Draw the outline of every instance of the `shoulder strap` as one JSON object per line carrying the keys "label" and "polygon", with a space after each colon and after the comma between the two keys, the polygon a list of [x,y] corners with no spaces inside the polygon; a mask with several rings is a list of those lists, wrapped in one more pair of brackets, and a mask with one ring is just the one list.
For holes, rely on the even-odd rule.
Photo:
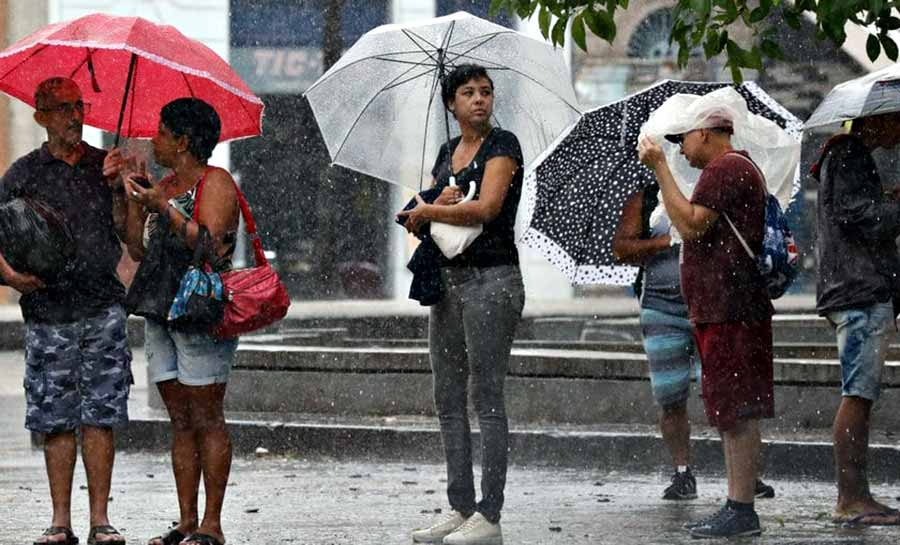
{"label": "shoulder strap", "polygon": [[727,214],[723,213],[723,215],[726,220],[741,244],[751,259],[755,259],[755,255],[744,238],[742,236],[736,227],[730,219]]}
{"label": "shoulder strap", "polygon": [[[254,249],[254,257],[256,266],[263,266],[268,264],[256,226],[255,221],[249,206],[244,196],[236,182],[231,178],[233,183],[240,208],[241,214],[244,220],[246,231],[250,238]],[[193,213],[193,220],[197,221],[199,210],[200,199],[205,182],[208,175],[216,167],[209,167],[206,171],[198,184]]]}
{"label": "shoulder strap", "polygon": [[729,152],[734,155],[743,159],[751,165],[757,173],[763,182],[763,188],[766,194],[769,194],[765,184],[766,179],[764,174],[757,164],[752,159],[745,155],[741,153],[735,152]]}
{"label": "shoulder strap", "polygon": [[[739,241],[751,259],[755,259],[755,255],[744,238],[726,213],[723,213],[723,215]],[[768,191],[765,186],[765,177],[763,173],[753,160],[741,153],[733,152],[732,154],[743,159],[753,167],[763,181],[763,188],[767,199],[768,196]]]}

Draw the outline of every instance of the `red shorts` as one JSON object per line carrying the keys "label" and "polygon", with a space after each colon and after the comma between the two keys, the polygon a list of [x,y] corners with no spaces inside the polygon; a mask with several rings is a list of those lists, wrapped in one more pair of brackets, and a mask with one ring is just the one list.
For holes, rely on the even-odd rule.
{"label": "red shorts", "polygon": [[695,335],[702,366],[702,395],[709,424],[721,430],[731,429],[739,420],[770,418],[774,417],[774,395],[772,337],[771,319],[761,321],[695,324]]}

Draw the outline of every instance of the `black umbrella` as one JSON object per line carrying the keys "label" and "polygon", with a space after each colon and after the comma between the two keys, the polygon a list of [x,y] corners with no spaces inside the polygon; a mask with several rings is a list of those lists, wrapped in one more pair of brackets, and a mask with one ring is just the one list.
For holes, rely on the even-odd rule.
{"label": "black umbrella", "polygon": [[[649,88],[613,103],[585,113],[579,121],[532,165],[526,176],[522,242],[539,251],[575,284],[597,284],[630,285],[638,272],[634,267],[619,265],[613,256],[612,243],[627,198],[655,180],[653,173],[639,162],[636,148],[641,127],[653,111],[660,107],[667,98],[679,93],[702,95],[733,84],[725,83],[665,80]],[[799,138],[801,123],[752,82],[734,87],[746,101],[750,112],[771,120]]]}

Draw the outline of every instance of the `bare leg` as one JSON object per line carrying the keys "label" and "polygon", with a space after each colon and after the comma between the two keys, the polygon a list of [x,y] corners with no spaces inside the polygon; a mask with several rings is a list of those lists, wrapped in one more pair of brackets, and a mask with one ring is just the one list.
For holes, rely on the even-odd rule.
{"label": "bare leg", "polygon": [[726,439],[723,431],[719,430],[719,434],[722,442],[722,446],[724,461],[727,486],[727,497],[732,498],[734,493],[733,486],[734,481],[733,462],[733,458],[730,451],[730,444]]}
{"label": "bare leg", "polygon": [[[115,454],[114,445],[114,437],[112,429],[89,426],[82,426],[82,461],[84,465],[88,484],[88,488],[90,511],[90,527],[109,524],[108,513],[108,505]],[[121,535],[98,533],[95,537],[98,542],[121,539]]]}
{"label": "bare leg", "polygon": [[198,522],[198,492],[201,473],[198,440],[191,421],[190,387],[182,385],[175,380],[168,380],[156,385],[167,408],[172,426],[172,439],[171,452],[173,472],[175,478],[180,514],[179,523],[176,528],[180,533],[187,534],[196,530]]}
{"label": "bare leg", "polygon": [[[77,453],[75,432],[64,432],[44,435],[44,446],[45,464],[49,482],[53,512],[51,526],[58,527],[71,528],[71,496],[73,477]],[[54,536],[39,537],[37,541],[44,541],[51,543],[65,540],[65,536],[61,534]]]}
{"label": "bare leg", "polygon": [[728,499],[742,503],[754,503],[755,485],[757,473],[756,462],[760,445],[760,438],[758,420],[752,420],[740,421],[732,428],[720,431],[723,439],[723,445],[728,473]]}
{"label": "bare leg", "polygon": [[674,466],[686,466],[690,464],[690,423],[688,418],[686,401],[662,408],[659,418],[659,426],[664,441],[671,455]]}
{"label": "bare leg", "polygon": [[833,430],[834,436],[834,451],[838,498],[835,510],[837,514],[853,514],[871,511],[883,511],[888,507],[872,499],[867,478],[867,456],[870,414],[872,402],[859,397],[848,396],[843,398],[835,417]]}
{"label": "bare leg", "polygon": [[221,524],[221,513],[232,460],[232,447],[224,416],[223,406],[226,384],[215,384],[210,386],[190,387],[191,395],[191,417],[193,427],[197,434],[200,447],[200,456],[206,499],[204,515],[197,531],[217,538],[220,542],[224,542],[224,536]]}

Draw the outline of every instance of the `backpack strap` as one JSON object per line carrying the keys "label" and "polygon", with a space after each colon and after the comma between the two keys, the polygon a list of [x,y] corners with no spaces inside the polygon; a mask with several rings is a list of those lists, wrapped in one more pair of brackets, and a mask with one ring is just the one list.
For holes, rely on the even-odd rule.
{"label": "backpack strap", "polygon": [[728,223],[741,244],[751,259],[755,259],[755,255],[744,238],[728,216],[728,215],[724,213],[722,214]]}
{"label": "backpack strap", "polygon": [[[237,183],[231,178],[239,205],[241,214],[244,220],[246,231],[252,242],[254,253],[255,264],[257,267],[264,266],[268,264],[257,229],[253,215],[247,202]],[[199,216],[199,207],[202,190],[208,175],[208,174],[217,167],[209,167],[206,171],[198,184],[192,218],[195,222]]]}
{"label": "backpack strap", "polygon": [[[724,217],[750,258],[755,260],[756,256],[749,246],[749,245],[726,213],[722,213]],[[769,193],[765,187],[765,177],[763,173],[753,160],[741,153],[733,152],[729,152],[734,155],[743,159],[751,165],[763,181],[763,188],[767,199]]]}

